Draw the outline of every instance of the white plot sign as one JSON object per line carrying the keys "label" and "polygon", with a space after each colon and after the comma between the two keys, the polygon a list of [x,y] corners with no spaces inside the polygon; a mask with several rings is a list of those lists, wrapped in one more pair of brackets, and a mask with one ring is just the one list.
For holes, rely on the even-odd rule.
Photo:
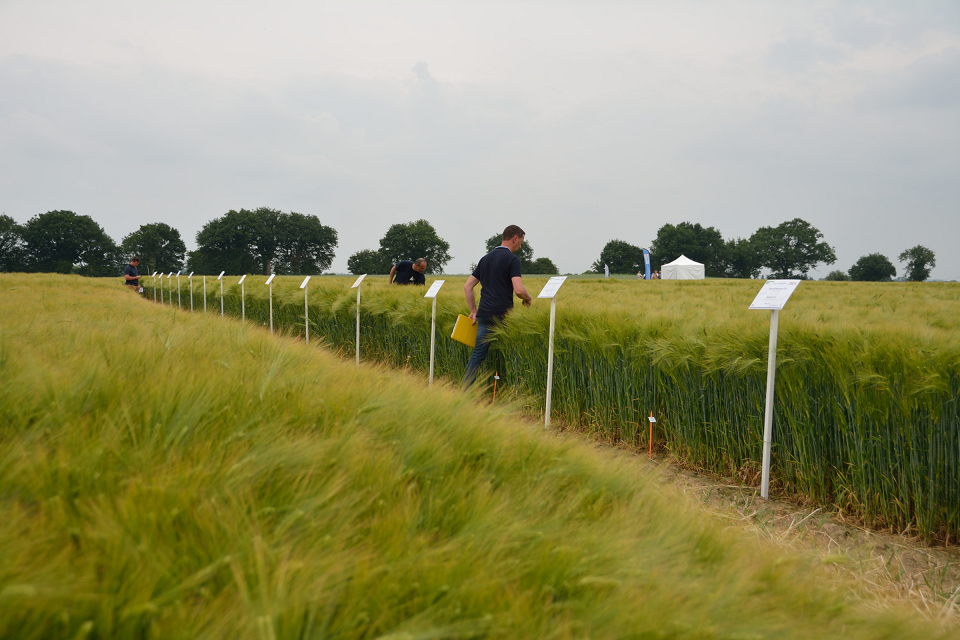
{"label": "white plot sign", "polygon": [[430,298],[436,298],[437,295],[440,289],[444,284],[445,280],[438,280],[433,282],[431,286],[426,293],[424,297],[429,299]]}
{"label": "white plot sign", "polygon": [[761,486],[761,496],[764,500],[769,499],[769,488],[772,441],[772,429],[774,406],[774,397],[778,324],[779,311],[783,309],[788,300],[801,281],[797,280],[768,280],[763,286],[750,306],[750,310],[771,310],[771,321],[768,350],[768,365],[765,404],[762,459]]}
{"label": "white plot sign", "polygon": [[763,286],[748,309],[755,310],[782,310],[790,297],[800,283],[800,280],[768,280]]}
{"label": "white plot sign", "polygon": [[364,275],[360,275],[353,285],[349,288],[356,288],[360,285],[367,274],[362,274]]}
{"label": "white plot sign", "polygon": [[564,282],[567,276],[556,276],[550,278],[538,296],[538,298],[545,299],[553,299]]}
{"label": "white plot sign", "polygon": [[432,386],[434,375],[435,343],[436,316],[437,302],[437,295],[446,280],[437,280],[431,286],[424,297],[433,300],[432,309],[430,351],[429,380],[429,386]]}
{"label": "white plot sign", "polygon": [[537,297],[551,300],[548,346],[547,379],[546,386],[545,427],[549,427],[551,419],[552,386],[553,370],[556,303],[556,296],[567,276],[556,276],[550,278]]}

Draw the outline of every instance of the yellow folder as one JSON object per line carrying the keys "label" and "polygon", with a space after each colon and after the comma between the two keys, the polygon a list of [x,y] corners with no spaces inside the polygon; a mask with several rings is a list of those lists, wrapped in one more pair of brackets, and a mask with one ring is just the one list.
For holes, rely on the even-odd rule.
{"label": "yellow folder", "polygon": [[456,340],[472,348],[475,347],[478,327],[472,323],[469,317],[459,314],[451,337]]}

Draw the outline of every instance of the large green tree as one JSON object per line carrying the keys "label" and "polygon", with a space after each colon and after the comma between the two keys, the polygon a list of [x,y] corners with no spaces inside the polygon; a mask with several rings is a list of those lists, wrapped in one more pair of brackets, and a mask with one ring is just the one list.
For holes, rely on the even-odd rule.
{"label": "large green tree", "polygon": [[774,227],[761,227],[751,236],[750,241],[757,253],[759,264],[772,269],[772,277],[781,279],[798,278],[806,278],[809,271],[820,263],[832,264],[836,262],[836,256],[832,247],[822,240],[823,235],[819,230],[800,218],[796,218]]}
{"label": "large green tree", "polygon": [[898,257],[899,261],[907,263],[907,280],[921,282],[926,280],[929,276],[932,268],[936,266],[935,255],[931,249],[918,245],[902,252]]}
{"label": "large green tree", "polygon": [[380,241],[380,252],[391,265],[403,260],[415,260],[423,257],[427,262],[427,268],[426,273],[432,274],[443,273],[443,268],[453,257],[448,253],[449,243],[440,237],[432,225],[425,218],[409,223],[392,225]]}
{"label": "large green tree", "polygon": [[725,276],[726,258],[726,245],[720,232],[714,227],[704,227],[698,223],[682,222],[675,225],[667,224],[661,227],[650,247],[654,268],[658,269],[683,255],[705,265],[705,276],[714,277],[721,277]]}
{"label": "large green tree", "polygon": [[[559,271],[553,261],[545,257],[534,259],[534,251],[529,242],[524,241],[516,255],[521,259],[522,271],[525,274],[540,274],[557,275]],[[502,233],[497,233],[486,240],[486,250],[488,253],[503,243]]]}
{"label": "large green tree", "polygon": [[276,272],[281,274],[304,275],[319,274],[330,267],[335,256],[335,249],[338,243],[338,235],[335,229],[322,224],[316,216],[292,212],[282,217],[276,256]]}
{"label": "large green tree", "polygon": [[874,253],[863,256],[850,268],[849,273],[852,280],[857,281],[883,281],[887,282],[896,276],[896,270],[894,266],[887,257],[879,253]]}
{"label": "large green tree", "polygon": [[121,259],[119,250],[115,243],[91,217],[64,210],[57,210],[34,216],[21,228],[24,245],[24,258],[26,269],[35,272],[77,273],[88,276],[114,276],[121,272]]}
{"label": "large green tree", "polygon": [[347,264],[349,272],[356,275],[367,274],[388,274],[392,265],[383,255],[379,250],[366,249],[368,250],[361,250],[351,255],[348,259]]}
{"label": "large green tree", "polygon": [[726,241],[722,257],[720,261],[723,276],[730,278],[742,278],[746,279],[760,277],[760,267],[759,258],[756,248],[749,239],[737,238]]}
{"label": "large green tree", "polygon": [[123,238],[121,248],[126,259],[135,256],[139,257],[145,270],[150,273],[157,271],[164,272],[175,272],[183,269],[186,252],[186,247],[178,230],[164,223],[144,224],[137,230]]}
{"label": "large green tree", "polygon": [[275,209],[262,207],[255,210],[232,210],[206,224],[197,235],[197,250],[190,254],[189,269],[199,273],[218,273],[222,270],[231,275],[246,273],[265,273],[316,274],[329,267],[337,244],[337,235],[335,230],[322,224],[316,217],[292,212],[288,214]]}
{"label": "large green tree", "polygon": [[608,241],[602,250],[599,259],[591,265],[591,269],[598,273],[604,273],[604,265],[608,266],[611,273],[622,274],[634,274],[644,269],[644,262],[642,249],[619,239]]}
{"label": "large green tree", "polygon": [[5,215],[0,215],[0,271],[12,272],[23,270],[24,248],[21,228],[12,217]]}

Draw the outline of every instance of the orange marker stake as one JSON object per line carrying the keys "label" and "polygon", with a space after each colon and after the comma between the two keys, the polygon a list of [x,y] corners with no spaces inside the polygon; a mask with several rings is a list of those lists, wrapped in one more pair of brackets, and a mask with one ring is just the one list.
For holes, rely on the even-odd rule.
{"label": "orange marker stake", "polygon": [[498,372],[496,372],[494,377],[494,381],[493,400],[493,405],[495,405],[496,394],[497,386],[497,382],[499,378]]}
{"label": "orange marker stake", "polygon": [[653,417],[653,413],[651,410],[649,420],[650,425],[649,440],[649,457],[652,461],[652,437],[653,425],[657,420]]}

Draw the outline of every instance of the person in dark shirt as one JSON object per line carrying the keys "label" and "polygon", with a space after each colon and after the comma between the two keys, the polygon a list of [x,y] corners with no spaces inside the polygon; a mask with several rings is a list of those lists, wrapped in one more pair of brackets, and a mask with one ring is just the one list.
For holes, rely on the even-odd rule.
{"label": "person in dark shirt", "polygon": [[138,273],[139,257],[133,257],[128,265],[124,269],[124,284],[129,288],[135,290],[139,290],[139,275]]}
{"label": "person in dark shirt", "polygon": [[[464,286],[465,297],[470,311],[470,321],[478,326],[476,345],[468,362],[463,384],[467,387],[473,384],[477,373],[488,352],[490,340],[488,335],[496,324],[503,322],[506,315],[514,306],[513,295],[521,299],[524,306],[530,307],[533,300],[522,284],[521,261],[515,254],[520,249],[526,233],[517,225],[509,225],[502,234],[502,244],[481,258],[476,267]],[[477,284],[481,285],[480,305],[476,303],[474,291]]]}
{"label": "person in dark shirt", "polygon": [[427,267],[426,259],[420,258],[415,261],[404,260],[399,262],[391,268],[389,283],[400,285],[414,284],[419,285],[425,285],[425,280],[424,273]]}

